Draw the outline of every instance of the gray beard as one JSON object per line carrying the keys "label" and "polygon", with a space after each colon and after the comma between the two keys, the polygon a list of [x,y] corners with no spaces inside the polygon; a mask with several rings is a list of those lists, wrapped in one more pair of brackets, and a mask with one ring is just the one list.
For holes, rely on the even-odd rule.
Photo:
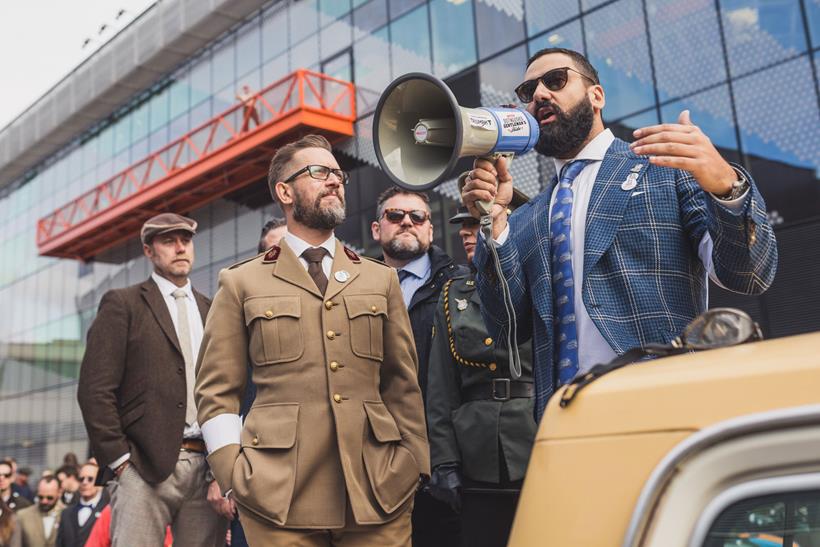
{"label": "gray beard", "polygon": [[311,229],[324,230],[331,230],[343,223],[346,217],[344,200],[340,196],[341,205],[337,207],[322,208],[320,203],[325,194],[318,196],[313,204],[307,205],[300,194],[296,191],[296,197],[293,214],[293,219]]}
{"label": "gray beard", "polygon": [[427,252],[429,248],[424,248],[417,239],[414,244],[409,245],[403,244],[396,239],[393,239],[383,248],[384,254],[396,260],[412,260],[421,256]]}

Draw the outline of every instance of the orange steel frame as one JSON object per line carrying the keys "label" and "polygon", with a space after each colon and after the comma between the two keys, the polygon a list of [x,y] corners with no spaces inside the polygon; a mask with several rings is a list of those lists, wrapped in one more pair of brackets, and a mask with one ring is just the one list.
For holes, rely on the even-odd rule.
{"label": "orange steel frame", "polygon": [[40,255],[87,259],[138,234],[140,226],[147,218],[164,211],[184,213],[265,177],[270,159],[277,148],[302,134],[311,132],[323,134],[333,142],[354,135],[355,91],[353,84],[314,72],[301,69],[270,85],[136,163],[38,221],[37,242]]}

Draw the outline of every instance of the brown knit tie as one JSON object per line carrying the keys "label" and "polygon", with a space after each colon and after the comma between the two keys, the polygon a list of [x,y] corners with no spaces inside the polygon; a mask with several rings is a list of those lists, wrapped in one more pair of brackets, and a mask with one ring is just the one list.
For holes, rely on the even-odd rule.
{"label": "brown knit tie", "polygon": [[324,294],[328,283],[328,279],[324,273],[322,266],[322,260],[327,251],[325,248],[319,247],[321,248],[310,248],[303,251],[302,256],[308,263],[308,267],[307,271],[322,294]]}

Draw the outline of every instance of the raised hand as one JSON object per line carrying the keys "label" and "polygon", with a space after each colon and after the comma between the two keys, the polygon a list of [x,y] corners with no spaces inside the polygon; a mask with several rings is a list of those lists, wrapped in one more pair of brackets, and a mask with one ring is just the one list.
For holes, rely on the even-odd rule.
{"label": "raised hand", "polygon": [[637,140],[630,145],[633,152],[639,155],[649,155],[651,164],[680,169],[690,172],[704,190],[719,195],[724,195],[730,192],[738,176],[734,169],[722,158],[708,137],[699,128],[691,122],[689,110],[685,110],[680,113],[677,124],[662,124],[636,129],[633,134]]}

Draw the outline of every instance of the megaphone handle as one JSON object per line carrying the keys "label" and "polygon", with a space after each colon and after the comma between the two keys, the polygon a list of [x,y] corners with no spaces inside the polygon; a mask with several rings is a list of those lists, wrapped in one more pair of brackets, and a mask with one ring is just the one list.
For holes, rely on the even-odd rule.
{"label": "megaphone handle", "polygon": [[[504,157],[506,160],[508,169],[514,157],[514,153],[510,152],[499,152],[493,154],[481,157],[481,158],[489,161],[495,163],[499,158]],[[492,210],[493,202],[491,201],[476,201],[476,208],[480,211],[482,215],[490,215]]]}

